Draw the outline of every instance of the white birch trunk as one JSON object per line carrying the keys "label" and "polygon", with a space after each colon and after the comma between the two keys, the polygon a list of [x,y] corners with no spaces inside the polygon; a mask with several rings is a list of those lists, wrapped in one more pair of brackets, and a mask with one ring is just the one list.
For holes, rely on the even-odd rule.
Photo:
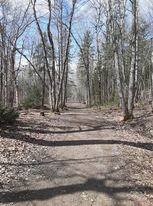
{"label": "white birch trunk", "polygon": [[152,113],[153,111],[153,47],[152,38],[151,41],[151,52],[152,50],[151,55],[151,103]]}
{"label": "white birch trunk", "polygon": [[128,99],[128,107],[129,117],[130,119],[133,118],[134,101],[135,95],[135,80],[136,70],[137,54],[137,1],[135,0],[133,0],[132,5],[132,43],[131,47],[132,53],[131,65],[130,72],[129,82]]}

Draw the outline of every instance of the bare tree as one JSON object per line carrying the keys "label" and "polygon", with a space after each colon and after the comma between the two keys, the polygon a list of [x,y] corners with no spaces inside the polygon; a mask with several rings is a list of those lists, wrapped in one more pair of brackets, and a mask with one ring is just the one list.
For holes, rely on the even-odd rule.
{"label": "bare tree", "polygon": [[[17,58],[16,53],[16,49],[18,42],[24,33],[26,29],[31,23],[31,17],[29,14],[29,9],[30,3],[24,10],[21,6],[13,8],[11,4],[7,1],[3,1],[1,5],[1,8],[3,17],[0,22],[1,32],[2,55],[1,62],[1,68],[3,67],[2,71],[4,82],[5,80],[4,96],[4,104],[8,104],[12,107],[15,102],[17,107],[18,105],[18,95],[17,77],[16,73],[18,73],[18,68],[16,71],[16,60]],[[2,84],[0,88],[3,88]]]}
{"label": "bare tree", "polygon": [[[66,26],[67,32],[67,37],[65,45],[65,52],[64,54],[63,45],[63,33],[64,35],[63,28],[63,19],[62,14],[63,10],[62,9],[63,5],[63,1],[58,2],[61,7],[61,15],[60,19],[56,16],[54,16],[57,20],[56,22],[61,25],[60,26],[60,31],[59,29],[60,36],[60,40],[59,44],[56,49],[55,44],[55,37],[54,37],[52,32],[51,31],[51,26],[53,22],[53,16],[56,11],[55,11],[57,3],[54,3],[54,7],[52,4],[51,0],[48,0],[48,8],[49,14],[47,24],[47,33],[48,39],[52,52],[52,63],[51,68],[48,61],[48,56],[46,46],[44,40],[42,29],[37,16],[36,5],[36,0],[35,0],[33,1],[32,1],[34,16],[40,36],[43,44],[44,54],[46,64],[46,68],[49,79],[49,92],[50,106],[53,111],[59,111],[59,107],[62,94],[64,87],[64,81],[66,76],[67,70],[68,61],[71,35],[72,25],[75,8],[75,6],[77,2],[77,0],[73,0],[72,2],[72,6],[68,23],[67,28]],[[58,71],[60,71],[59,76],[59,78],[57,78],[56,57],[56,52],[60,47],[60,62]],[[60,81],[57,83],[58,79]]]}

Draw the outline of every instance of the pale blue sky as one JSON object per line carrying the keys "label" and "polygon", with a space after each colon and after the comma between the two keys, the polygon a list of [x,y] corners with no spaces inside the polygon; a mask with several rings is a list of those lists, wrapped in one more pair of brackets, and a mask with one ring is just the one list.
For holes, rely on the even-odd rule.
{"label": "pale blue sky", "polygon": [[[74,26],[73,31],[76,37],[80,36],[78,34],[82,35],[84,31],[88,28],[90,29],[91,25],[91,21],[93,16],[93,10],[90,5],[90,3],[85,3],[87,4],[81,4],[84,6],[80,7],[79,6],[79,10],[77,10],[75,17],[75,22]],[[142,16],[146,18],[150,17],[149,16],[149,11],[151,11],[151,7],[153,7],[153,1],[153,0],[138,0],[140,7],[139,7],[141,15]],[[38,4],[37,8],[39,12],[39,14],[43,15],[47,10],[47,4],[45,0],[37,0],[37,4]],[[27,5],[29,1],[30,0],[12,0],[14,1],[9,0],[15,5]],[[73,49],[74,53],[77,55],[78,50],[76,44]],[[33,28],[31,31],[31,34],[36,32]],[[107,0],[98,0],[101,1],[109,1]],[[86,1],[88,0],[80,0],[82,1]],[[152,14],[153,12],[153,8],[152,9]],[[71,2],[72,0],[68,1]],[[75,60],[74,63],[75,65]]]}

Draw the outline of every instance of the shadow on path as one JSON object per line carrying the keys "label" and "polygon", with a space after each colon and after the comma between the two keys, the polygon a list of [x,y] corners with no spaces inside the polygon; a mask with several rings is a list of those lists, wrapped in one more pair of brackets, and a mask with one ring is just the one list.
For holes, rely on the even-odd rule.
{"label": "shadow on path", "polygon": [[149,187],[141,186],[133,185],[135,186],[129,186],[115,187],[107,186],[105,183],[106,179],[102,180],[96,179],[88,179],[85,183],[79,184],[75,184],[51,188],[47,188],[38,190],[27,190],[16,192],[12,192],[0,193],[1,198],[0,202],[3,203],[17,202],[30,201],[38,200],[41,201],[48,200],[57,196],[65,195],[69,194],[73,194],[77,192],[90,191],[94,191],[100,193],[104,193],[112,197],[116,194],[119,193],[123,193],[138,192],[145,193],[143,192],[151,193],[153,192],[153,188]]}
{"label": "shadow on path", "polygon": [[4,131],[0,133],[1,137],[11,139],[13,139],[29,143],[42,146],[53,147],[71,146],[75,146],[92,145],[112,144],[123,145],[134,147],[136,148],[145,149],[151,151],[153,151],[153,143],[148,143],[136,142],[117,140],[102,140],[98,139],[88,140],[72,140],[50,141],[41,139],[37,139],[29,136],[30,135],[16,134]]}

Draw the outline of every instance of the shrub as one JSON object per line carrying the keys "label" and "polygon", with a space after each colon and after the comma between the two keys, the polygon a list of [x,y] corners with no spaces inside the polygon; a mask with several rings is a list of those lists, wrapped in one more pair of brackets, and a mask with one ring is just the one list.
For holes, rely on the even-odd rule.
{"label": "shrub", "polygon": [[2,124],[7,123],[5,124],[9,123],[8,124],[12,123],[19,117],[19,113],[13,108],[1,105],[0,106],[0,124]]}

